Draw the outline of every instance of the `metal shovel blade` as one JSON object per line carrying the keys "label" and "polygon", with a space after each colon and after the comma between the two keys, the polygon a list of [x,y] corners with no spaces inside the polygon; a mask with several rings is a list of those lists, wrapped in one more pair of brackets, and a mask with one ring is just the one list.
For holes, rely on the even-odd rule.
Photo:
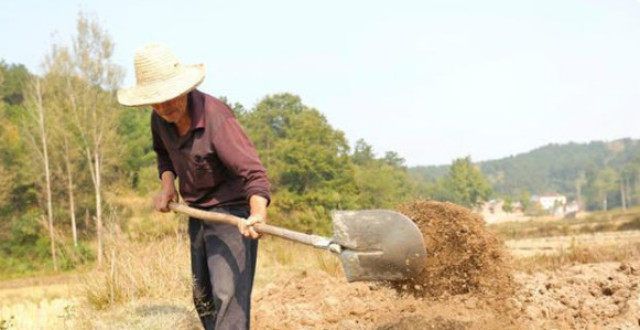
{"label": "metal shovel blade", "polygon": [[334,211],[332,215],[334,235],[331,241],[343,247],[340,257],[348,281],[370,281],[407,279],[417,276],[424,268],[427,255],[422,235],[418,228],[410,219],[398,212],[387,210],[366,210],[362,211]]}

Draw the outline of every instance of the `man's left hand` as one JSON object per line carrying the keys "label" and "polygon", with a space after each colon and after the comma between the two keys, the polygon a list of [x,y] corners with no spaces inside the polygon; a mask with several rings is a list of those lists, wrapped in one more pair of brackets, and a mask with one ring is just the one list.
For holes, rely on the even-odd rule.
{"label": "man's left hand", "polygon": [[260,238],[263,235],[259,233],[252,227],[256,223],[266,223],[267,217],[267,208],[268,200],[260,195],[252,195],[249,200],[250,208],[250,216],[242,223],[238,225],[239,230],[242,235],[249,238],[256,239]]}
{"label": "man's left hand", "polygon": [[253,226],[256,223],[265,223],[265,218],[261,215],[251,215],[250,217],[246,219],[244,224],[244,228],[241,229],[241,233],[246,237],[249,237],[253,239],[257,239],[261,238],[262,234],[258,233]]}

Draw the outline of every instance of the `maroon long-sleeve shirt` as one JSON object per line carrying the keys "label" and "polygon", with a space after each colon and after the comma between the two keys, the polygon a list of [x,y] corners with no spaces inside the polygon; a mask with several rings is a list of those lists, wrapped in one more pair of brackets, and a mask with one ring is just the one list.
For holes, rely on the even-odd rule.
{"label": "maroon long-sleeve shirt", "polygon": [[219,100],[196,89],[188,94],[188,111],[191,118],[191,127],[187,134],[179,136],[175,125],[166,121],[153,112],[151,122],[154,149],[157,155],[158,169],[160,176],[166,171],[172,171],[179,179],[179,189],[184,200],[191,206],[202,208],[247,204],[249,198],[253,195],[260,195],[270,201],[270,186],[264,166],[261,164],[254,146],[243,131],[229,107]]}

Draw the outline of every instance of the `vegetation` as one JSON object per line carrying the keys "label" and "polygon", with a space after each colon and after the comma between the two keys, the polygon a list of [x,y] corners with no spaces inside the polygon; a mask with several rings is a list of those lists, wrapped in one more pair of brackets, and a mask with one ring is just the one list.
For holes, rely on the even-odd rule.
{"label": "vegetation", "polygon": [[[133,109],[117,106],[115,92],[119,86],[122,70],[111,62],[114,45],[107,32],[86,16],[79,14],[76,32],[70,44],[55,44],[43,59],[43,75],[33,75],[23,65],[0,62],[0,76],[3,80],[0,90],[0,136],[3,142],[0,147],[0,277],[51,269],[69,269],[92,260],[105,267],[109,257],[104,241],[118,232],[135,240],[159,239],[183,231],[184,227],[159,225],[151,209],[144,204],[159,187],[149,127],[150,109]],[[404,161],[397,153],[389,151],[379,158],[364,140],[358,141],[353,152],[343,133],[332,127],[320,111],[304,104],[297,95],[282,93],[265,97],[251,109],[221,97],[229,104],[257,148],[271,180],[274,204],[269,209],[271,222],[299,230],[327,234],[330,230],[330,211],[336,209],[387,208],[420,195],[433,195],[409,176]]]}
{"label": "vegetation", "polygon": [[[174,215],[159,216],[150,209],[149,196],[159,188],[149,126],[150,109],[131,109],[118,106],[114,94],[119,87],[123,71],[110,60],[115,46],[107,33],[94,21],[80,14],[71,44],[55,44],[43,58],[43,74],[33,75],[23,65],[0,62],[0,179],[0,277],[57,269],[67,270],[95,260],[104,270],[112,258],[107,242],[120,234],[133,242],[163,239],[184,232],[184,224]],[[400,203],[419,198],[454,202],[471,208],[497,195],[508,196],[509,204],[520,200],[525,208],[532,193],[553,190],[582,198],[591,209],[636,205],[640,196],[637,190],[640,144],[633,140],[583,145],[548,146],[530,153],[502,160],[474,164],[469,156],[454,160],[450,166],[408,169],[403,158],[393,150],[377,155],[372,146],[360,138],[352,147],[343,132],[334,128],[319,110],[307,105],[297,95],[282,93],[266,96],[251,108],[221,97],[234,112],[257,148],[272,183],[273,203],[269,209],[270,222],[294,229],[322,234],[330,233],[330,212],[337,209],[392,208]],[[635,221],[619,225],[629,229]]]}
{"label": "vegetation", "polygon": [[514,259],[514,269],[531,273],[548,270],[557,270],[569,266],[581,264],[585,264],[605,262],[627,262],[637,260],[640,256],[640,243],[625,243],[620,245],[610,246],[599,246],[595,247],[583,246],[572,246],[566,250],[562,250],[557,253],[547,254],[543,254],[527,257]]}
{"label": "vegetation", "polygon": [[[111,190],[128,185],[121,178],[131,177],[126,173],[139,164],[121,154],[128,149],[119,147],[132,134],[132,145],[139,141],[139,133],[135,130],[117,133],[118,123],[130,122],[130,116],[117,105],[114,97],[122,71],[110,62],[113,45],[108,35],[94,22],[80,14],[77,29],[71,45],[54,45],[43,60],[44,73],[41,77],[31,74],[21,65],[11,65],[1,62],[0,75],[3,79],[0,109],[3,124],[0,130],[4,142],[0,147],[0,173],[5,184],[0,192],[0,229],[3,235],[0,245],[1,260],[0,275],[46,269],[51,261],[53,268],[71,268],[96,257],[99,264],[102,259],[102,239],[106,217],[115,218],[104,199],[106,181]],[[97,238],[97,254],[87,247],[93,244],[93,238]]]}
{"label": "vegetation", "polygon": [[[615,207],[627,207],[640,204],[640,140],[622,139],[610,142],[595,141],[590,143],[551,144],[525,153],[496,160],[478,162],[478,166],[486,176],[497,195],[518,198],[523,194],[541,194],[557,192],[568,196],[571,200],[575,199],[591,210],[604,210]],[[442,166],[414,167],[409,170],[413,175],[427,182],[433,182],[446,175],[449,165]]]}
{"label": "vegetation", "polygon": [[473,164],[470,157],[467,157],[454,160],[447,175],[441,178],[436,182],[434,190],[434,199],[448,201],[471,208],[477,206],[482,202],[488,200],[492,192],[490,185],[478,167]]}
{"label": "vegetation", "polygon": [[583,218],[577,219],[556,219],[540,218],[528,221],[510,222],[489,225],[490,228],[506,239],[515,239],[539,237],[561,236],[581,234],[588,234],[600,232],[624,231],[631,230],[640,230],[640,207],[634,207],[623,212],[621,209],[606,211],[594,212]]}

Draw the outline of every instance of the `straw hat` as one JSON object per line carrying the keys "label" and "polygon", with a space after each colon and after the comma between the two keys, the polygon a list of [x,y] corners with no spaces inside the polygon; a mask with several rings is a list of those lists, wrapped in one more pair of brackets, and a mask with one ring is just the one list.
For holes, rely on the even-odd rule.
{"label": "straw hat", "polygon": [[118,90],[117,96],[119,103],[128,106],[138,106],[155,104],[164,102],[172,99],[194,89],[203,81],[205,74],[205,69],[203,64],[190,65],[183,65],[166,45],[152,43],[144,46],[136,51],[134,60],[134,64],[136,76],[136,84],[135,86]]}

